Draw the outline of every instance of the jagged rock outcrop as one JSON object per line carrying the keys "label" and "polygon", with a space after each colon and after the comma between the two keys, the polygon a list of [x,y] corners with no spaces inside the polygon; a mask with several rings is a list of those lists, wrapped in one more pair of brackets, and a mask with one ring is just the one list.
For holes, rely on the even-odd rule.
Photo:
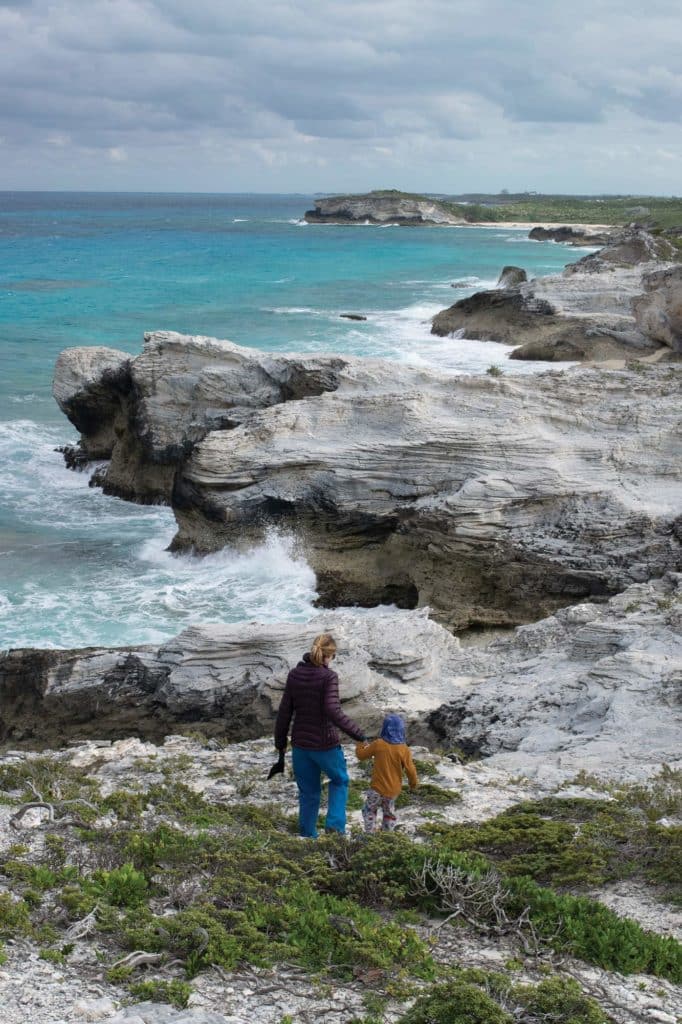
{"label": "jagged rock outcrop", "polygon": [[396,601],[408,607],[427,603],[439,620],[459,629],[472,623],[519,624],[584,595],[613,593],[632,582],[652,577],[679,565],[680,544],[672,529],[682,507],[682,463],[677,425],[680,379],[672,377],[662,388],[663,368],[642,374],[601,372],[509,378],[447,378],[421,371],[419,381],[391,366],[393,392],[370,388],[359,394],[340,391],[304,402],[267,408],[232,433],[215,431],[198,444],[175,482],[174,506],[179,528],[174,548],[204,551],[261,540],[266,526],[274,521],[295,531],[317,576],[318,589],[326,605]]}
{"label": "jagged rock outcrop", "polygon": [[405,226],[428,225],[459,225],[467,223],[456,207],[428,197],[388,191],[356,195],[337,196],[316,200],[314,209],[305,213],[305,220],[310,223],[351,224],[355,223],[382,224],[395,224]]}
{"label": "jagged rock outcrop", "polygon": [[[60,408],[81,434],[81,455],[86,461],[110,458],[116,440],[115,427],[123,412],[127,395],[131,387],[129,354],[103,346],[69,348],[60,353],[55,366],[53,394]],[[76,453],[67,448],[67,456],[75,459]]]}
{"label": "jagged rock outcrop", "polygon": [[[173,549],[203,552],[260,542],[272,523],[292,530],[302,542],[324,605],[396,603],[399,607],[431,606],[437,619],[457,629],[473,623],[512,624],[528,621],[587,594],[608,594],[677,566],[681,547],[672,527],[682,507],[680,440],[676,432],[679,378],[660,367],[643,374],[590,372],[500,379],[452,376],[379,360],[276,357],[265,375],[262,354],[207,340],[174,336],[146,346],[142,357],[131,361],[132,403],[108,471],[144,489],[147,464],[173,473],[171,500],[179,527]],[[283,381],[297,380],[299,401],[288,401]],[[304,397],[305,388],[323,392]],[[213,421],[224,425],[207,433]]]}
{"label": "jagged rock outcrop", "polygon": [[682,763],[682,717],[679,713],[682,676],[682,575],[670,574],[660,580],[634,585],[605,604],[579,604],[482,646],[465,646],[421,612],[360,613],[334,611],[306,624],[248,624],[192,627],[158,649],[46,652],[16,651],[0,658],[0,742],[44,744],[73,739],[140,737],[157,740],[187,724],[232,740],[269,735],[287,671],[320,629],[332,630],[339,641],[338,670],[345,709],[371,732],[377,729],[386,710],[401,712],[409,720],[411,741],[490,758],[490,766],[555,787],[583,770],[605,777],[638,778],[664,762],[673,768]]}
{"label": "jagged rock outcrop", "polygon": [[603,246],[608,244],[611,238],[612,232],[596,230],[573,225],[574,226],[543,227],[539,226],[531,229],[528,236],[531,240],[546,241],[553,241],[578,247],[589,246]]}
{"label": "jagged rock outcrop", "polygon": [[[143,353],[135,358],[106,348],[73,348],[61,352],[55,368],[53,393],[61,409],[81,433],[81,455],[86,459],[111,459],[96,481],[107,493],[142,503],[168,503],[177,466],[210,430],[234,428],[254,410],[336,389],[344,360],[333,356],[279,356],[200,336],[185,336],[169,331],[145,333]],[[78,459],[78,454],[69,449],[66,461]]]}
{"label": "jagged rock outcrop", "polygon": [[510,265],[503,267],[496,285],[497,288],[512,288],[528,280],[525,269]]}
{"label": "jagged rock outcrop", "polygon": [[675,353],[682,354],[682,264],[648,274],[643,278],[644,294],[633,301],[633,311],[637,325],[642,333],[667,346]]}
{"label": "jagged rock outcrop", "polygon": [[383,704],[418,714],[434,708],[454,691],[459,642],[422,611],[367,613],[334,610],[306,623],[249,624],[193,626],[159,648],[91,649],[66,651],[16,650],[0,655],[0,743],[27,741],[57,745],[73,738],[117,738],[135,736],[158,740],[182,724],[199,723],[205,732],[216,732],[234,741],[269,733],[289,668],[297,662],[319,632],[332,631],[340,648],[335,665],[343,682],[341,696],[349,712],[374,729]]}
{"label": "jagged rock outcrop", "polygon": [[629,267],[661,261],[675,260],[676,252],[674,246],[663,237],[653,235],[641,227],[631,226],[611,235],[607,245],[596,253],[589,254],[566,267],[565,273],[572,274],[600,273],[619,267]]}
{"label": "jagged rock outcrop", "polygon": [[441,745],[455,744],[466,753],[491,756],[497,766],[558,783],[582,770],[604,777],[620,777],[620,782],[644,773],[653,762],[666,763],[673,768],[682,766],[682,720],[680,698],[682,679],[682,576],[675,573],[659,581],[633,586],[604,605],[582,604],[561,610],[546,620],[518,628],[512,637],[495,641],[486,648],[471,652],[469,670],[477,682],[429,716],[428,721]]}
{"label": "jagged rock outcrop", "polygon": [[[564,274],[538,278],[510,287],[480,292],[459,301],[432,318],[432,334],[494,341],[517,346],[509,358],[554,361],[586,361],[639,358],[658,354],[662,346],[660,337],[644,332],[633,314],[632,303],[646,289],[645,280],[654,272],[667,267],[659,261],[674,251],[668,242],[639,230],[622,231],[606,248],[566,267]],[[668,359],[670,349],[663,353]]]}

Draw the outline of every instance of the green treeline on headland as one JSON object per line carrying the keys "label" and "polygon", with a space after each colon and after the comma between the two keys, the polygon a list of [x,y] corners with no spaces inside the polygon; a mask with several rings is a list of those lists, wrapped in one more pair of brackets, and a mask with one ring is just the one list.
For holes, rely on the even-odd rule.
{"label": "green treeline on headland", "polygon": [[373,190],[366,195],[378,198],[392,197],[423,201],[437,201],[450,211],[472,223],[498,221],[502,223],[515,221],[620,225],[636,222],[655,230],[682,226],[682,197],[674,197],[621,195],[578,196],[529,192],[521,193],[502,192],[497,194],[471,193],[457,195],[439,194],[416,194],[393,189]]}

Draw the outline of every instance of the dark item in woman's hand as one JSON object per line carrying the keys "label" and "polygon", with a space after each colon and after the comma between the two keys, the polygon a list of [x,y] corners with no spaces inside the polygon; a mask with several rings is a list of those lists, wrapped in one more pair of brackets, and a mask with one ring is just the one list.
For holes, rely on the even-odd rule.
{"label": "dark item in woman's hand", "polygon": [[275,775],[284,773],[285,753],[284,751],[280,751],[278,761],[271,767],[267,776],[267,780],[272,779]]}

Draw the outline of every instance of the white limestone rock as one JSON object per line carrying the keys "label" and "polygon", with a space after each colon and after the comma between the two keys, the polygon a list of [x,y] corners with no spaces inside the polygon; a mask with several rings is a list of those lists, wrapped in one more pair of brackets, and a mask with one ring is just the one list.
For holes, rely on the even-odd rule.
{"label": "white limestone rock", "polygon": [[328,197],[315,200],[314,209],[305,212],[305,220],[309,223],[354,224],[443,225],[461,225],[467,222],[458,210],[451,205],[432,199],[395,192],[374,192],[369,194]]}
{"label": "white limestone rock", "polygon": [[587,371],[514,378],[446,377],[424,371],[418,376],[395,368],[392,393],[381,376],[361,393],[342,380],[336,393],[262,410],[234,431],[213,431],[198,445],[176,479],[174,502],[179,529],[173,548],[203,551],[258,542],[272,522],[294,530],[317,577],[318,590],[325,605],[396,603],[428,605],[438,619],[456,630],[471,624],[513,624],[534,619],[578,598],[611,594],[633,583],[682,566],[678,523],[682,504],[682,444],[677,427],[680,380],[659,367],[642,374]]}
{"label": "white limestone rock", "polygon": [[496,641],[483,649],[471,651],[473,673],[478,675],[476,684],[427,717],[440,744],[451,742],[466,752],[491,756],[489,764],[556,784],[582,770],[604,777],[636,778],[646,774],[653,763],[676,765],[682,759],[682,717],[679,706],[682,689],[682,632],[678,615],[682,607],[682,574],[670,574],[662,580],[632,587],[605,605],[592,607],[597,617],[585,625],[572,609],[561,610],[549,619],[516,630],[513,637]]}
{"label": "white limestone rock", "polygon": [[678,264],[676,266],[646,274],[643,280],[644,294],[633,301],[633,312],[639,329],[645,334],[667,346],[675,353],[682,354],[682,265]]}

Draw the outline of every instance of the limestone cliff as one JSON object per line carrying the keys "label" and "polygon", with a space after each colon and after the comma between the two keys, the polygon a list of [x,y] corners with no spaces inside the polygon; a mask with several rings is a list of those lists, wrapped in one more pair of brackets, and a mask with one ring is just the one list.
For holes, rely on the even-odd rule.
{"label": "limestone cliff", "polygon": [[407,226],[426,225],[457,225],[467,223],[454,205],[423,196],[414,196],[399,192],[374,192],[363,195],[336,196],[317,200],[314,209],[305,213],[305,220],[310,223],[353,224],[395,224]]}
{"label": "limestone cliff", "polygon": [[[606,595],[680,565],[679,518],[682,507],[682,462],[677,424],[680,378],[678,371],[653,367],[645,373],[584,371],[533,377],[459,377],[379,360],[268,356],[212,340],[161,334],[149,337],[143,354],[129,364],[132,387],[125,416],[118,419],[111,462],[103,478],[108,489],[145,501],[162,476],[179,525],[174,548],[204,551],[259,542],[270,525],[281,525],[298,535],[317,577],[322,601],[327,605],[397,603],[404,608],[429,604],[438,618],[451,626],[525,622],[587,595]],[[111,413],[111,402],[103,402],[103,420]]]}

